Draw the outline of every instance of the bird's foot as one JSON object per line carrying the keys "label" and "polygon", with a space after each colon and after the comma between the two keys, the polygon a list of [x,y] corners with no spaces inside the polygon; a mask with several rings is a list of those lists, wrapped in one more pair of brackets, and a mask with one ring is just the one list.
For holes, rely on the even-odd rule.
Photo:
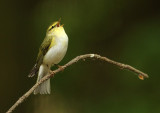
{"label": "bird's foot", "polygon": [[63,71],[64,69],[64,67],[57,64],[54,65],[57,66],[59,68],[61,68],[59,69]]}

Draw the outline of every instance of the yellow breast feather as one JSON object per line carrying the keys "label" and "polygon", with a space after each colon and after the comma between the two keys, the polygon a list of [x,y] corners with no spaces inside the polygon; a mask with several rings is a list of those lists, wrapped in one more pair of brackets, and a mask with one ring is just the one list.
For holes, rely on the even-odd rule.
{"label": "yellow breast feather", "polygon": [[55,45],[55,37],[53,37],[51,43],[49,47],[49,49]]}

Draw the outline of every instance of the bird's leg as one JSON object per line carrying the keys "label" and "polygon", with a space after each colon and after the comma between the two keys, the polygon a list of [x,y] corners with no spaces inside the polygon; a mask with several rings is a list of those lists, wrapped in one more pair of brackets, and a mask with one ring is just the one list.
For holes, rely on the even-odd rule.
{"label": "bird's leg", "polygon": [[57,64],[54,64],[55,66],[59,68],[63,71],[64,69],[64,67]]}
{"label": "bird's leg", "polygon": [[49,74],[53,74],[54,73],[51,69],[49,72]]}

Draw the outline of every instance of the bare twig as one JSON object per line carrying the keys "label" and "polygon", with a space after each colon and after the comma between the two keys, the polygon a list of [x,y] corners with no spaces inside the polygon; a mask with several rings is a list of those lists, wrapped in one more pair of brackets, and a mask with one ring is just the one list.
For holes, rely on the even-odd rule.
{"label": "bare twig", "polygon": [[138,70],[133,67],[132,66],[117,62],[107,58],[108,57],[103,57],[99,55],[95,54],[84,54],[86,55],[82,55],[78,56],[70,61],[68,63],[53,71],[51,71],[51,73],[49,75],[45,76],[37,83],[29,90],[22,96],[17,100],[17,102],[5,113],[10,113],[19,105],[27,98],[28,98],[35,89],[42,83],[48,79],[52,77],[57,73],[64,70],[64,69],[73,64],[79,61],[80,60],[89,58],[92,59],[96,59],[104,61],[117,66],[121,68],[122,69],[126,69],[135,73],[138,74],[138,75],[140,79],[144,78],[148,78],[148,75],[144,73],[139,70]]}

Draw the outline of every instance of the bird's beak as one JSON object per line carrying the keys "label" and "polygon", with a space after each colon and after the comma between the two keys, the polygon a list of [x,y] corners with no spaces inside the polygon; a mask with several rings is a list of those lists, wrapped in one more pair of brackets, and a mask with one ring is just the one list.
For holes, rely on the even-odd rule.
{"label": "bird's beak", "polygon": [[61,17],[58,21],[57,26],[58,28],[60,25]]}

